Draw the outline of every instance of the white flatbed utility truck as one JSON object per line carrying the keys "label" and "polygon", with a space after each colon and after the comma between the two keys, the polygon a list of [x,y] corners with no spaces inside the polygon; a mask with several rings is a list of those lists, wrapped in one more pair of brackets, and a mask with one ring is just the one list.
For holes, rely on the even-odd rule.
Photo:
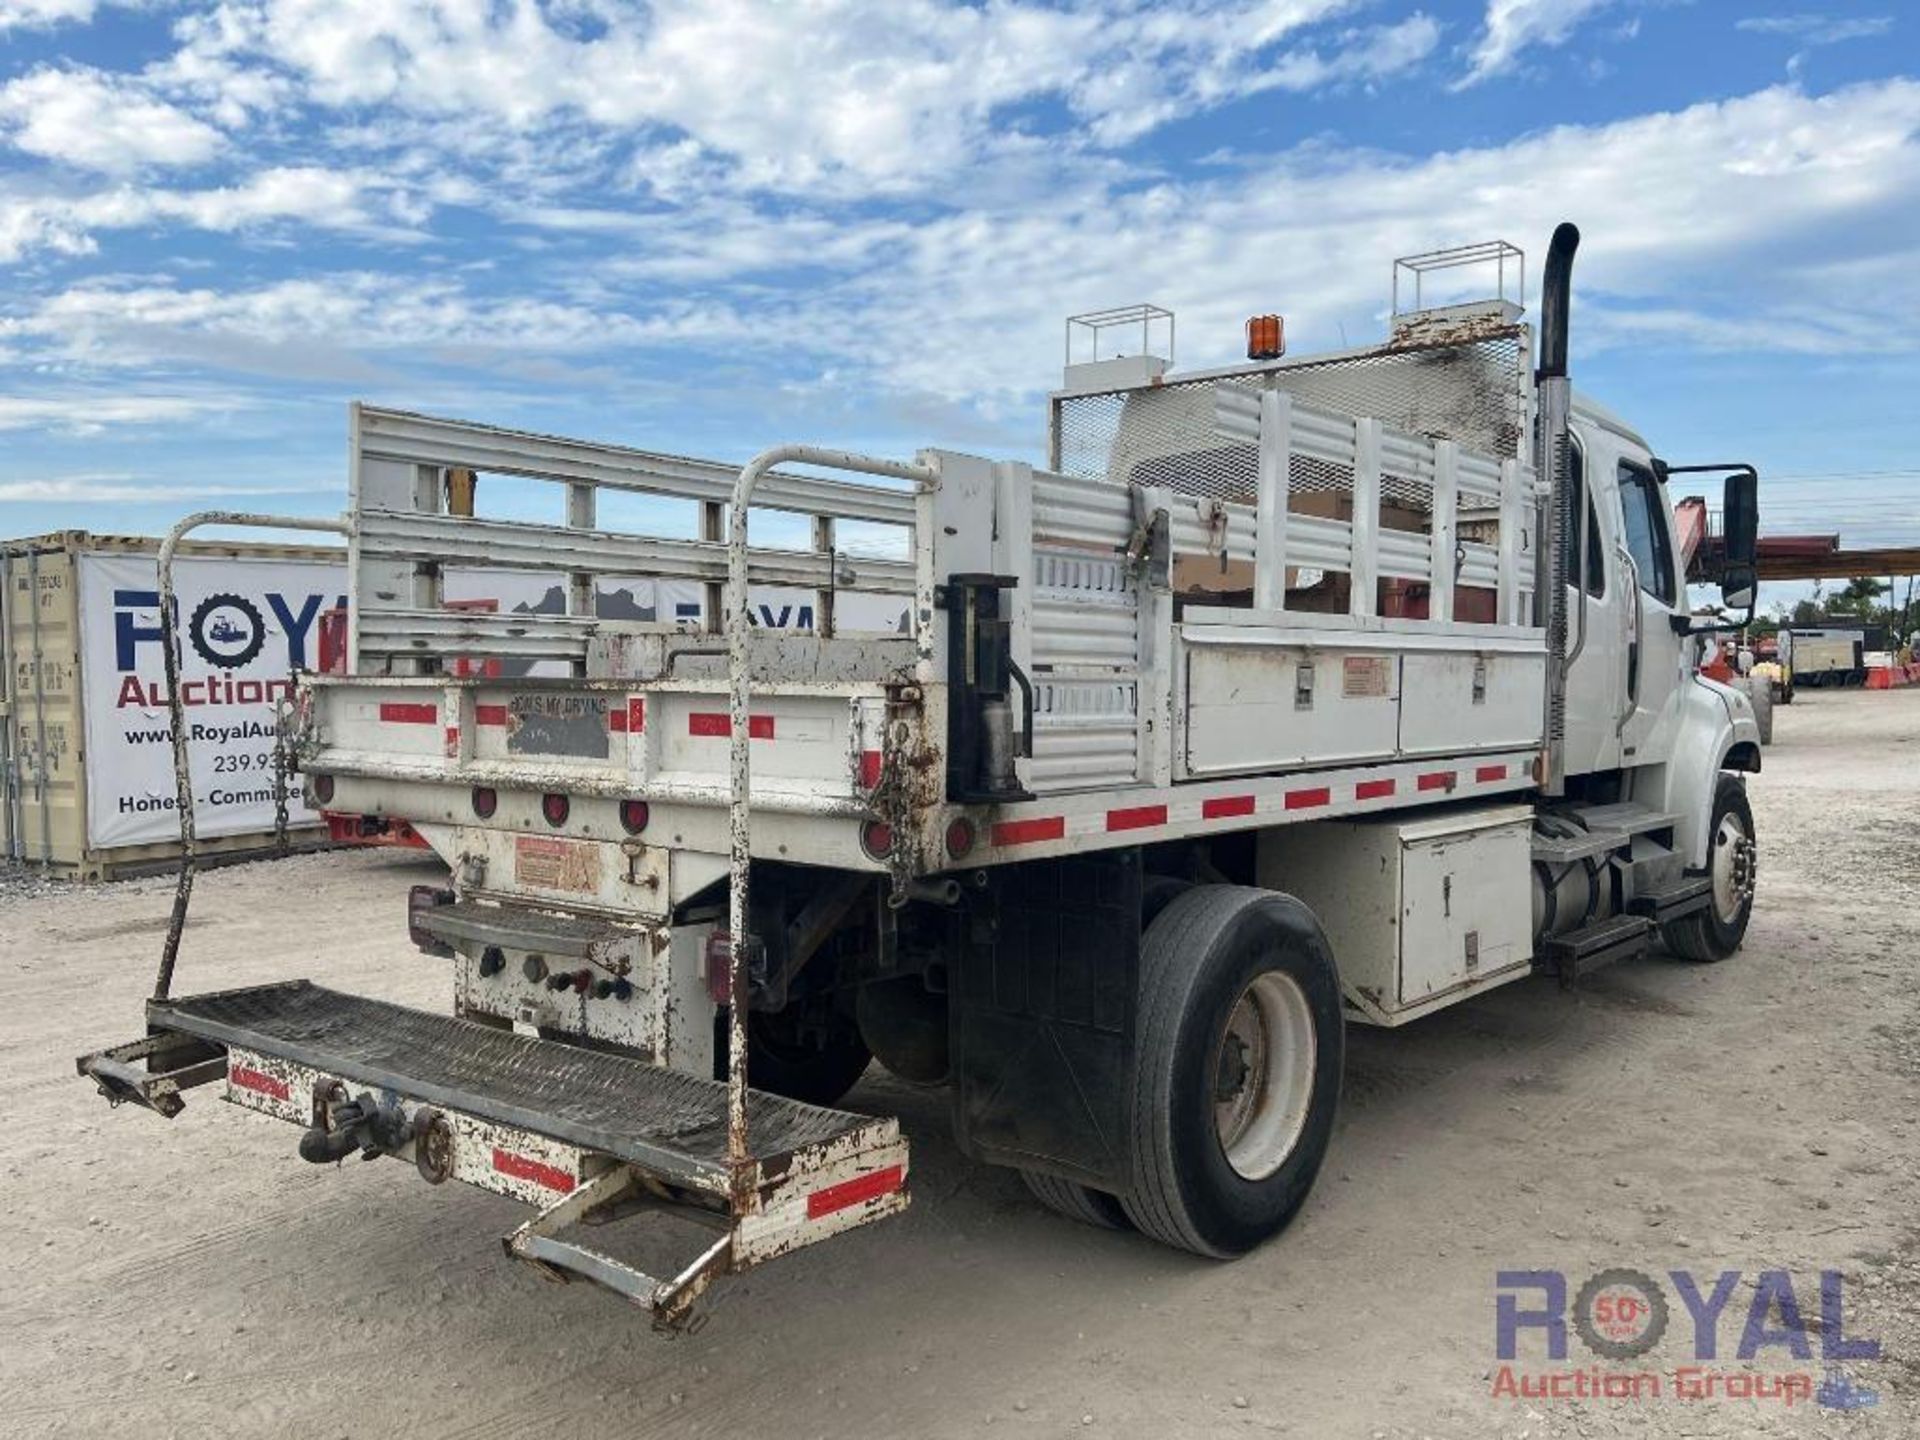
{"label": "white flatbed utility truck", "polygon": [[[949,1084],[957,1143],[977,1160],[1018,1168],[1047,1206],[1211,1257],[1238,1256],[1281,1229],[1305,1197],[1330,1142],[1347,1022],[1394,1026],[1545,969],[1564,979],[1655,945],[1710,961],[1740,946],[1754,896],[1755,836],[1740,773],[1760,768],[1760,743],[1745,696],[1700,677],[1661,463],[1621,421],[1572,397],[1565,364],[1573,227],[1560,227],[1546,269],[1539,359],[1517,303],[1520,252],[1494,244],[1399,263],[1413,293],[1468,262],[1499,272],[1492,301],[1396,312],[1387,344],[1333,356],[1286,359],[1273,316],[1250,323],[1248,364],[1178,376],[1153,351],[1100,358],[1116,324],[1172,324],[1151,306],[1083,318],[1069,336],[1094,347],[1053,400],[1049,468],[934,450],[900,463],[799,446],[765,452],[744,468],[355,406],[351,442],[351,616],[346,673],[301,675],[288,743],[316,807],[407,822],[448,862],[450,884],[412,896],[411,934],[452,961],[455,1015],[430,1015],[301,981],[175,996],[174,963],[193,875],[191,841],[145,1038],[79,1060],[107,1095],[174,1115],[193,1084],[301,1127],[306,1160],[386,1154],[541,1207],[505,1243],[556,1278],[597,1281],[675,1326],[712,1279],[903,1209],[908,1152],[895,1120],[832,1109],[873,1058],[908,1079]],[[712,1228],[657,1278],[581,1240],[580,1222],[657,1209]],[[598,617],[596,577],[659,576],[703,585],[705,623],[690,627]],[[483,613],[442,603],[450,569],[533,571],[566,590],[566,614]],[[596,525],[596,497],[611,490],[692,501],[699,539],[623,534]],[[1728,605],[1751,608],[1755,477],[1747,466],[1727,478]],[[758,631],[748,622],[752,585],[813,591],[809,633]],[[554,524],[480,516],[474,502],[528,480],[558,487]],[[896,597],[899,627],[860,633],[835,622],[850,593]],[[765,509],[811,517],[811,549],[749,547]],[[470,674],[453,656],[538,662],[521,678]],[[842,548],[854,528],[892,527],[896,545]]]}

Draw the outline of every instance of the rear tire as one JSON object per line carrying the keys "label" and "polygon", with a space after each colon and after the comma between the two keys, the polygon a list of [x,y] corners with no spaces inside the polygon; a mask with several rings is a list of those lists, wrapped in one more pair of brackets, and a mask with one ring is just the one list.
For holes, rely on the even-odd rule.
{"label": "rear tire", "polygon": [[1169,902],[1143,936],[1135,1082],[1131,1098],[1133,1180],[1122,1205],[1137,1229],[1167,1245],[1216,1258],[1238,1257],[1282,1229],[1303,1203],[1328,1149],[1337,1106],[1344,1051],[1344,1020],[1334,959],[1314,915],[1300,901],[1275,892],[1227,885],[1197,886]]}
{"label": "rear tire", "polygon": [[1079,1183],[1036,1171],[1020,1170],[1021,1177],[1034,1197],[1045,1207],[1067,1218],[1099,1228],[1127,1231],[1131,1226],[1121,1202],[1117,1197]]}
{"label": "rear tire", "polygon": [[824,1035],[799,1033],[791,1022],[795,1012],[754,1012],[748,1016],[748,1075],[750,1087],[815,1105],[830,1106],[844,1096],[863,1075],[873,1057],[851,1019],[835,1012]]}
{"label": "rear tire", "polygon": [[1747,692],[1754,714],[1762,745],[1770,745],[1773,737],[1773,700],[1771,684],[1767,679],[1748,679]]}
{"label": "rear tire", "polygon": [[1708,872],[1714,883],[1708,905],[1662,927],[1662,938],[1669,951],[1681,958],[1708,964],[1726,959],[1741,947],[1751,916],[1757,867],[1757,845],[1752,814],[1742,779],[1724,772],[1719,776],[1709,828]]}

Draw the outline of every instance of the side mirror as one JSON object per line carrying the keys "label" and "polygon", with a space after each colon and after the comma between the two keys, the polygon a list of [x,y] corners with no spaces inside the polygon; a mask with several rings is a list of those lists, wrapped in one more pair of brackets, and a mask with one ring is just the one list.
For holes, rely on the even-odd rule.
{"label": "side mirror", "polygon": [[1756,568],[1758,516],[1757,495],[1757,473],[1749,466],[1731,472],[1724,481],[1723,503],[1724,558],[1721,585],[1723,604],[1732,610],[1752,611],[1758,594]]}
{"label": "side mirror", "polygon": [[1729,562],[1723,570],[1721,581],[1722,603],[1730,610],[1740,610],[1751,611],[1756,604],[1757,578],[1753,565],[1749,563],[1736,565]]}
{"label": "side mirror", "polygon": [[1758,518],[1757,495],[1757,473],[1748,467],[1728,474],[1724,484],[1723,500],[1724,559],[1729,577],[1739,568],[1751,569],[1756,558]]}

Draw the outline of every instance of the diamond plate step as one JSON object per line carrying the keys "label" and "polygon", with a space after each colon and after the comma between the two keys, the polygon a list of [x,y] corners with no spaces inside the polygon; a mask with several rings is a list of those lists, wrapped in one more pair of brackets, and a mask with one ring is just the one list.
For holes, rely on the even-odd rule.
{"label": "diamond plate step", "polygon": [[[150,1026],[285,1060],[610,1155],[678,1183],[724,1193],[727,1183],[726,1084],[669,1071],[630,1057],[534,1038],[297,981],[148,1003]],[[814,1106],[760,1092],[749,1093],[749,1140],[753,1156],[765,1168],[806,1149],[894,1122]]]}

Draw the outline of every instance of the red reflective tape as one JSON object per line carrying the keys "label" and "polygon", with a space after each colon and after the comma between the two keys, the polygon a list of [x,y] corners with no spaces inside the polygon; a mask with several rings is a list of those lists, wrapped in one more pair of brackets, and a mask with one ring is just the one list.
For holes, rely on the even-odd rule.
{"label": "red reflective tape", "polygon": [[380,704],[378,714],[380,721],[387,723],[412,724],[439,724],[441,716],[438,704],[388,702]]}
{"label": "red reflective tape", "polygon": [[883,768],[883,753],[877,750],[866,750],[861,752],[859,764],[859,783],[862,788],[872,790],[880,784]]}
{"label": "red reflective tape", "polygon": [[1107,812],[1106,829],[1110,832],[1156,827],[1167,823],[1168,813],[1166,805],[1146,806],[1111,810]]}
{"label": "red reflective tape", "polygon": [[1355,789],[1356,800],[1367,800],[1393,796],[1396,791],[1396,781],[1390,778],[1357,782]]}
{"label": "red reflective tape", "polygon": [[505,727],[508,723],[508,709],[505,705],[489,704],[480,704],[475,707],[476,723],[481,726]]}
{"label": "red reflective tape", "polygon": [[498,1172],[513,1178],[529,1181],[564,1194],[576,1188],[577,1182],[574,1176],[560,1168],[496,1147],[492,1151],[493,1168]]}
{"label": "red reflective tape", "polygon": [[627,704],[626,727],[628,733],[636,734],[644,730],[646,702],[644,696],[629,697]]}
{"label": "red reflective tape", "polygon": [[858,1204],[897,1192],[904,1184],[904,1167],[896,1164],[815,1191],[807,1196],[807,1219],[816,1220]]}
{"label": "red reflective tape", "polygon": [[1284,803],[1287,810],[1322,806],[1330,803],[1330,789],[1323,787],[1311,789],[1287,792]]}
{"label": "red reflective tape", "polygon": [[1448,771],[1444,772],[1429,772],[1418,776],[1417,789],[1422,792],[1436,790],[1451,789],[1455,781],[1455,772]]}
{"label": "red reflective tape", "polygon": [[1503,765],[1477,767],[1475,774],[1476,782],[1484,782],[1504,780],[1507,776],[1507,767]]}
{"label": "red reflective tape", "polygon": [[283,1101],[290,1099],[290,1087],[286,1081],[243,1065],[230,1065],[228,1075],[229,1084]]}
{"label": "red reflective tape", "polygon": [[460,747],[460,731],[458,726],[446,726],[445,731],[445,753],[448,758],[454,758],[458,756]]}
{"label": "red reflective tape", "polygon": [[1254,795],[1236,795],[1204,799],[1202,806],[1202,819],[1218,819],[1251,815],[1255,812],[1256,800]]}
{"label": "red reflective tape", "polygon": [[1062,839],[1065,832],[1065,820],[1062,815],[1044,818],[999,822],[992,826],[991,843],[997,847]]}
{"label": "red reflective tape", "polygon": [[[689,715],[689,734],[694,736],[726,738],[731,734],[730,720],[726,714],[715,712],[696,712]],[[748,728],[750,739],[775,739],[775,717],[768,715],[749,715]]]}
{"label": "red reflective tape", "polygon": [[609,708],[607,720],[608,727],[611,732],[625,732],[627,728],[627,717],[624,708]]}

